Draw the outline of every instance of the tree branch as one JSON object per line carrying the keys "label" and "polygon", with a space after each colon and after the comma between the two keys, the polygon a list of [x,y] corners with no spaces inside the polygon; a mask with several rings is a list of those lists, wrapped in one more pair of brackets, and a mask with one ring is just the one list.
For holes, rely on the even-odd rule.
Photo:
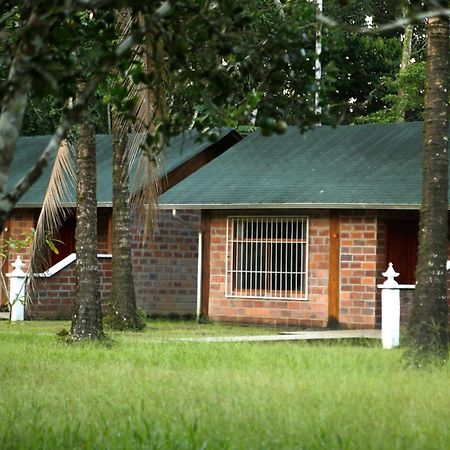
{"label": "tree branch", "polygon": [[44,20],[33,8],[27,21],[28,33],[24,34],[23,40],[17,46],[14,57],[8,73],[8,85],[5,94],[2,99],[2,104],[0,116],[0,192],[3,192],[9,175],[9,170],[11,165],[16,144],[21,132],[23,118],[27,104],[28,92],[31,83],[31,79],[29,73],[29,69],[32,64],[33,59],[39,55],[44,43],[45,38],[53,22],[48,19]]}
{"label": "tree branch", "polygon": [[[101,71],[87,82],[84,88],[77,97],[72,107],[65,115],[57,129],[34,166],[18,183],[10,192],[0,198],[1,203],[8,206],[8,209],[12,209],[22,196],[41,175],[52,155],[55,154],[64,138],[72,125],[80,118],[89,100],[93,95],[98,84],[114,65],[124,57],[131,49],[142,41],[149,29],[150,24],[142,23],[140,27],[132,34],[119,44],[111,56],[105,63]],[[160,18],[161,16],[155,17]]]}
{"label": "tree branch", "polygon": [[450,8],[439,7],[434,9],[423,12],[412,14],[407,17],[403,17],[391,22],[375,27],[370,28],[368,27],[359,27],[340,23],[334,19],[322,14],[317,14],[317,20],[322,23],[330,27],[334,27],[358,34],[379,34],[388,31],[404,27],[404,26],[432,17],[437,17],[441,16],[448,17],[450,16]]}
{"label": "tree branch", "polygon": [[3,29],[4,26],[7,21],[16,14],[17,11],[13,8],[2,16],[0,18],[0,29]]}

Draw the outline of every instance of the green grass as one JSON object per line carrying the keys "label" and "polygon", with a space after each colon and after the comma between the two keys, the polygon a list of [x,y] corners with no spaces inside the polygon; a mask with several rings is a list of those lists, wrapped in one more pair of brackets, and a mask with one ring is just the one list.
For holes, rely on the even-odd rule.
{"label": "green grass", "polygon": [[401,350],[383,351],[378,343],[359,345],[294,342],[288,343],[185,343],[168,340],[178,336],[260,334],[274,330],[220,325],[199,326],[188,322],[151,321],[145,333],[114,333],[111,345],[67,345],[58,341],[53,335],[62,328],[68,328],[68,322],[0,323],[0,368],[1,380],[0,407],[0,449],[79,449],[198,449],[202,448],[221,449],[447,449],[450,443],[450,365],[431,371],[404,369]]}

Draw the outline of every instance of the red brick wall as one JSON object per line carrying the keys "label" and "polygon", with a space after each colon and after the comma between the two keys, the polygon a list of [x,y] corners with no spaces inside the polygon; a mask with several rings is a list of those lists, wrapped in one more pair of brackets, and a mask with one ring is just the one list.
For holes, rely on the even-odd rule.
{"label": "red brick wall", "polygon": [[[327,325],[328,313],[329,226],[329,211],[315,212],[296,211],[298,215],[309,215],[309,284],[308,301],[228,298],[225,294],[225,283],[226,221],[227,215],[236,215],[240,212],[216,213],[211,218],[210,284],[209,299],[209,316],[211,320],[268,324],[322,327]],[[340,213],[340,322],[342,326],[350,328],[374,328],[381,313],[381,299],[376,286],[378,271],[383,270],[384,260],[385,231],[383,224],[379,224],[376,213],[347,211]],[[275,211],[271,214],[281,214]]]}
{"label": "red brick wall", "polygon": [[[377,221],[377,267],[376,271],[377,275],[376,280],[376,285],[381,284],[386,280],[381,274],[387,269],[386,262],[387,229],[387,225],[385,220],[378,218]],[[376,295],[376,321],[377,327],[381,327],[381,289],[377,288]]]}
{"label": "red brick wall", "polygon": [[[54,275],[48,278],[42,278],[36,282],[36,290],[28,311],[31,318],[69,319],[72,317],[75,299],[76,269],[76,261],[74,261]],[[100,291],[102,303],[106,303],[108,299],[111,287],[111,257],[99,256],[100,284]]]}
{"label": "red brick wall", "polygon": [[[36,223],[37,211],[32,209],[16,209],[14,218],[9,219],[5,224],[5,227],[0,237],[0,244],[3,247],[5,239],[19,239],[23,240],[32,230],[35,226]],[[12,249],[2,267],[2,271],[4,276],[13,270],[12,264],[16,259],[19,254],[26,265],[28,267],[30,260],[30,248],[24,248],[21,250],[16,250]],[[0,292],[0,305],[6,305],[9,300],[3,289]]]}
{"label": "red brick wall", "polygon": [[320,327],[326,326],[328,315],[328,300],[329,218],[327,213],[316,213],[309,215],[309,301],[232,298],[225,297],[226,245],[226,237],[227,215],[238,215],[240,212],[230,214],[216,213],[212,216],[211,223],[210,280],[209,303],[209,316],[210,320],[246,323]]}
{"label": "red brick wall", "polygon": [[[169,314],[188,315],[195,315],[196,303],[197,261],[198,240],[196,231],[177,220],[173,219],[170,211],[160,211],[156,235],[152,242],[144,241],[142,237],[142,228],[135,223],[132,229],[132,253],[136,293],[138,306],[144,309],[149,315],[165,315]],[[75,294],[75,261],[52,277],[39,281],[36,297],[30,312],[34,317],[67,318],[71,317]],[[11,234],[15,236],[31,229],[34,225],[36,211],[23,209],[16,212],[11,219]],[[98,221],[98,253],[103,254],[108,253],[108,227],[111,208],[99,208]],[[100,257],[101,291],[102,302],[107,304],[111,287],[111,259]],[[200,214],[194,211],[179,211],[177,215],[195,227],[200,226]],[[26,265],[25,270],[29,265],[29,248],[20,252]],[[11,258],[15,259],[18,253],[13,251]]]}
{"label": "red brick wall", "polygon": [[142,230],[135,226],[133,230],[133,254],[134,280],[138,306],[142,308],[150,315],[166,315],[170,314],[185,315],[194,315],[196,308],[198,234],[196,230],[200,225],[200,213],[195,211],[178,211],[177,214],[183,221],[187,221],[191,227],[173,218],[171,211],[160,210],[158,217],[158,227],[152,242],[145,242],[142,237]]}
{"label": "red brick wall", "polygon": [[[14,211],[14,215],[9,219],[8,224],[9,229],[8,231],[11,238],[16,239],[24,239],[32,230],[36,225],[38,214],[38,210],[34,209],[18,209]],[[28,268],[30,260],[31,248],[27,247],[19,251],[11,250],[9,256],[9,260],[7,263],[8,271],[12,271],[11,262],[12,264],[19,254]]]}
{"label": "red brick wall", "polygon": [[353,214],[345,213],[341,215],[341,255],[340,286],[341,290],[340,301],[340,322],[343,326],[373,328],[376,324],[376,308],[377,290],[376,286],[377,266],[377,217],[357,212]]}
{"label": "red brick wall", "polygon": [[[321,327],[326,325],[328,316],[329,212],[290,211],[285,214],[309,215],[309,284],[308,301],[225,298],[226,217],[240,212],[214,213],[211,223],[210,288],[209,317],[213,320],[250,323]],[[134,225],[132,250],[136,291],[138,305],[149,314],[158,315],[172,314],[191,315],[195,314],[197,271],[197,231],[172,218],[170,211],[160,211],[157,231],[154,241],[149,243],[143,240],[140,226]],[[363,212],[341,211],[340,223],[340,323],[345,327],[363,327],[370,328],[381,325],[381,291],[375,286],[385,280],[380,274],[385,270],[386,221],[381,215],[373,211]],[[74,263],[51,278],[40,282],[32,313],[41,317],[71,317],[75,290]],[[35,225],[36,211],[30,209],[16,210],[10,222],[11,235],[16,237],[26,233]],[[102,207],[99,211],[98,224],[99,239],[98,248],[100,254],[108,251],[108,226],[110,210]],[[101,265],[101,293],[103,302],[107,302],[111,286],[111,260],[103,258],[99,260]],[[407,323],[411,307],[412,291],[401,291],[401,311],[402,323]],[[178,215],[196,227],[201,224],[198,212],[180,211]],[[20,252],[27,267],[29,263],[29,248]],[[280,213],[273,211],[258,214],[267,215]],[[17,252],[12,252],[11,261],[17,257]]]}

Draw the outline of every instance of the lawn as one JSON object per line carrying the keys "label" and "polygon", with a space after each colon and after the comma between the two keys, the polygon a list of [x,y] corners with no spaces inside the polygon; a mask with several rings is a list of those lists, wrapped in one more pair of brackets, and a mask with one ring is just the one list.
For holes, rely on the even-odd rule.
{"label": "lawn", "polygon": [[78,448],[87,449],[295,449],[445,449],[450,447],[450,364],[439,370],[421,371],[404,368],[401,350],[383,351],[378,342],[357,344],[340,342],[336,344],[297,342],[263,343],[195,343],[177,342],[173,338],[206,335],[262,334],[275,331],[265,328],[206,325],[199,326],[190,322],[151,321],[144,333],[114,333],[108,345],[67,345],[55,339],[55,332],[70,325],[66,322],[0,323],[0,366],[2,391],[0,395],[0,449]]}

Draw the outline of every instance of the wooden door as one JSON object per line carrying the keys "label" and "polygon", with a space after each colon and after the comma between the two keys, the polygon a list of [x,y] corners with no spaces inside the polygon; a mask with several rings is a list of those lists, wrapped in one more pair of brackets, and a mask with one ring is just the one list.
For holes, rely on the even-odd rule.
{"label": "wooden door", "polygon": [[51,252],[51,265],[53,265],[60,261],[69,255],[75,252],[75,230],[76,220],[75,216],[68,216],[58,231],[58,234],[54,237],[61,242],[54,242],[58,250],[58,254]]}
{"label": "wooden door", "polygon": [[387,224],[386,266],[390,262],[392,262],[395,270],[401,274],[395,279],[401,284],[415,284],[415,269],[417,261],[418,233],[418,220],[389,220]]}

